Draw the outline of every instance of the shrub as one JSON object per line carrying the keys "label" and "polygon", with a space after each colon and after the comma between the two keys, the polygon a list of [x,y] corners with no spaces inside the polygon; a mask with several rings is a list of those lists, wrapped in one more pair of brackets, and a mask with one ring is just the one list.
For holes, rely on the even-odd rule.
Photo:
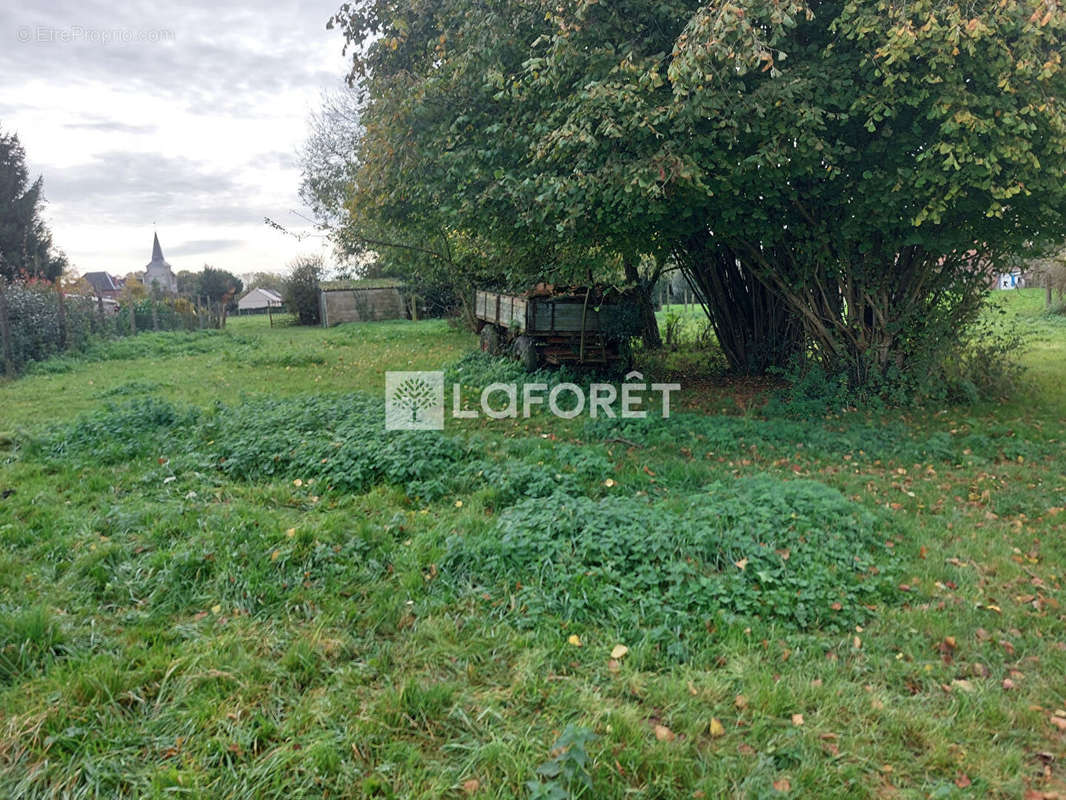
{"label": "shrub", "polygon": [[282,292],[286,308],[297,317],[301,325],[315,325],[320,323],[319,298],[319,285],[324,270],[321,256],[304,256],[296,259],[289,264],[289,272],[284,280]]}
{"label": "shrub", "polygon": [[[87,298],[65,297],[63,312],[65,316],[65,331],[58,298],[52,284],[42,281],[15,281],[3,287],[7,304],[11,339],[11,354],[17,370],[31,362],[41,361],[62,351],[64,347],[76,349],[85,346],[91,334],[99,329],[100,324],[91,301]],[[5,369],[4,359],[0,356],[0,375]]]}

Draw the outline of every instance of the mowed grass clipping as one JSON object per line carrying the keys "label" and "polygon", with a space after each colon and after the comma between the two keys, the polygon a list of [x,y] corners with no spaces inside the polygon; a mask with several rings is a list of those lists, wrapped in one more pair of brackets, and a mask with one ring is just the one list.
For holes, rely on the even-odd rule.
{"label": "mowed grass clipping", "polygon": [[[1060,607],[1066,497],[1061,359],[1065,330],[1021,293],[1016,298],[1034,337],[1030,394],[1000,405],[805,419],[679,412],[669,421],[477,420],[428,435],[384,432],[380,404],[386,369],[444,369],[471,388],[516,376],[513,364],[470,354],[475,339],[440,322],[269,329],[265,320],[231,320],[229,331],[205,336],[149,335],[0,386],[0,796],[5,797],[943,797],[1015,797],[1061,791],[1066,636]],[[702,403],[701,388],[678,395],[674,410]]]}

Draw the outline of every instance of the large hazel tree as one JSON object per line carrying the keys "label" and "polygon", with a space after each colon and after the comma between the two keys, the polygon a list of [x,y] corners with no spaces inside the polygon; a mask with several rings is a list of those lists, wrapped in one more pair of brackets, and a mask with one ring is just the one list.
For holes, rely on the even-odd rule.
{"label": "large hazel tree", "polygon": [[611,271],[640,259],[679,264],[700,289],[726,355],[737,370],[759,371],[805,354],[863,386],[906,372],[928,372],[979,310],[989,271],[1000,258],[1066,239],[1066,137],[1061,60],[1066,16],[1049,2],[799,2],[763,0],[728,2],[407,2],[370,1],[343,6],[335,19],[353,47],[353,79],[363,91],[361,144],[353,216],[423,237],[463,237],[473,258],[502,259],[513,276]]}

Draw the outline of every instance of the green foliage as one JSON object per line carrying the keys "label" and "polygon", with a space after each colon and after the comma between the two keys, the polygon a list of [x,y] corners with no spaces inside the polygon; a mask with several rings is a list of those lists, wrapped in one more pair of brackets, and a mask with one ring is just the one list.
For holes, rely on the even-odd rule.
{"label": "green foliage", "polygon": [[588,728],[568,724],[551,747],[552,757],[537,768],[538,779],[528,781],[525,787],[529,790],[531,800],[568,800],[579,797],[594,789],[589,771],[589,756],[586,748],[599,738]]}
{"label": "green foliage", "polygon": [[[1031,369],[1025,397],[966,409],[945,404],[873,418],[850,412],[827,419],[758,419],[679,413],[733,384],[688,386],[675,400],[675,419],[596,423],[536,419],[456,425],[447,432],[470,450],[444,476],[449,493],[437,502],[417,500],[393,483],[378,483],[365,493],[330,491],[298,474],[232,480],[211,461],[217,416],[241,415],[241,425],[226,426],[224,447],[245,446],[244,423],[259,402],[316,391],[331,403],[276,411],[311,433],[279,442],[282,448],[317,436],[298,408],[327,428],[347,413],[336,392],[360,391],[379,402],[384,369],[435,369],[460,357],[474,342],[440,322],[359,324],[336,329],[268,329],[266,319],[238,318],[202,352],[72,364],[71,372],[0,384],[0,427],[51,434],[102,400],[136,398],[153,383],[179,409],[195,403],[202,411],[157,450],[111,465],[93,460],[108,427],[63,456],[22,451],[0,459],[0,628],[26,659],[0,685],[0,795],[20,798],[75,797],[520,797],[558,790],[587,798],[783,796],[773,785],[788,779],[793,796],[863,796],[890,780],[903,795],[985,794],[1010,798],[1055,787],[1024,765],[1056,745],[1057,728],[1050,723],[1066,666],[1061,608],[1063,479],[1063,326],[1043,316],[1043,292],[1025,289],[1003,299],[1026,312],[1036,335],[1022,357]],[[517,499],[534,512],[521,484],[497,488],[510,472],[533,481],[546,515],[552,493],[582,502],[582,519],[596,524],[633,504],[647,512],[656,542],[665,536],[657,526],[681,516],[684,536],[759,481],[835,531],[833,508],[875,517],[871,533],[891,540],[898,599],[881,601],[861,630],[830,631],[738,615],[734,625],[693,616],[684,621],[687,653],[667,651],[674,638],[612,623],[569,623],[551,611],[525,626],[517,585],[504,579],[479,590],[445,562],[451,536],[487,543]],[[591,787],[536,773],[568,748],[556,740],[572,724],[600,737],[582,746]],[[713,519],[707,528],[778,532],[776,505],[751,522],[765,495],[752,491],[733,521]],[[255,354],[324,352],[329,364],[296,369],[248,364]],[[117,436],[158,437],[115,418]],[[797,468],[804,491],[788,499]],[[815,481],[840,493],[822,500]],[[609,660],[617,644],[629,645],[628,655]]]}
{"label": "green foliage", "polygon": [[1052,100],[1066,89],[1060,58],[1066,21],[1059,9],[1035,15],[1021,3],[911,4],[745,0],[739,3],[648,2],[499,4],[488,10],[464,0],[406,5],[375,0],[343,7],[334,20],[353,49],[352,77],[365,93],[348,208],[355,221],[408,230],[409,240],[464,243],[469,262],[452,255],[437,261],[465,287],[479,264],[505,263],[505,279],[526,280],[538,271],[560,281],[569,272],[614,278],[617,258],[674,259],[703,293],[718,340],[733,370],[759,372],[784,366],[799,353],[813,353],[828,376],[844,375],[850,387],[875,395],[943,368],[965,330],[978,318],[990,268],[1006,256],[1065,239],[1066,110]]}
{"label": "green foliage", "polygon": [[189,427],[195,424],[201,413],[191,408],[180,409],[166,401],[150,396],[136,398],[119,405],[109,404],[94,412],[83,415],[76,421],[60,428],[44,438],[33,440],[28,448],[31,453],[38,453],[54,460],[77,459],[82,463],[114,464],[164,453],[179,447]]}
{"label": "green foliage", "polygon": [[301,352],[269,353],[255,355],[249,359],[249,364],[253,366],[298,367],[303,367],[313,365],[321,365],[327,363],[327,359],[323,354],[312,351],[305,351]]}
{"label": "green foliage", "polygon": [[289,271],[284,280],[282,295],[287,309],[296,315],[301,325],[314,325],[320,323],[319,288],[324,269],[321,258],[317,256],[300,257],[289,264]]}
{"label": "green foliage", "polygon": [[755,618],[800,629],[846,630],[868,618],[868,606],[893,599],[896,594],[891,573],[895,559],[886,547],[881,523],[866,510],[820,483],[759,477],[713,486],[668,503],[650,503],[647,499],[611,496],[599,500],[562,494],[520,501],[502,514],[498,523],[483,533],[468,532],[449,541],[446,565],[449,580],[466,579],[474,590],[513,593],[518,625],[538,626],[549,615],[573,623],[605,625],[632,638],[638,630],[674,658],[684,658],[691,646],[700,647],[695,621],[711,625]]}
{"label": "green foliage", "polygon": [[[175,348],[194,347],[180,337],[172,339],[158,337],[161,331],[195,332],[200,324],[190,304],[182,299],[129,298],[118,312],[101,314],[95,298],[65,293],[61,307],[56,284],[40,281],[15,281],[3,287],[8,308],[12,354],[16,369],[34,373],[59,373],[69,371],[72,364],[80,361],[135,357],[153,349],[160,355],[177,354]],[[136,315],[136,331],[145,336],[148,330],[156,336],[137,343],[122,344],[110,341],[113,337],[130,339],[130,312]],[[0,375],[5,367],[0,357]],[[192,348],[189,352],[203,352]],[[135,355],[117,355],[124,352]]]}
{"label": "green foliage", "polygon": [[0,131],[0,280],[30,279],[39,278],[50,281],[59,278],[67,264],[66,258],[54,247],[51,234],[43,218],[43,178],[39,177],[31,183],[26,163],[26,154],[17,134]]}
{"label": "green foliage", "polygon": [[[1025,345],[1024,338],[1017,325],[994,317],[986,317],[968,329],[959,339],[951,357],[942,364],[940,370],[931,374],[931,380],[922,387],[924,397],[949,400],[958,403],[972,403],[984,400],[1002,400],[1015,394],[1024,371],[1020,358]],[[934,375],[939,377],[939,384],[933,380]]]}
{"label": "green foliage", "polygon": [[69,372],[86,363],[147,358],[163,359],[212,353],[226,353],[232,355],[246,351],[254,342],[253,338],[219,330],[210,329],[196,332],[181,331],[140,333],[136,336],[113,339],[100,337],[90,339],[82,350],[65,353],[30,365],[27,372],[31,374],[60,374]]}
{"label": "green foliage", "polygon": [[205,265],[198,277],[198,284],[196,288],[196,294],[205,296],[216,303],[224,298],[236,298],[243,290],[243,282],[230,272]]}
{"label": "green foliage", "polygon": [[493,383],[546,383],[549,387],[565,382],[581,383],[581,379],[570,370],[565,367],[557,369],[542,369],[532,373],[527,372],[517,359],[505,356],[493,356],[479,350],[472,350],[445,368],[445,378],[447,383],[460,383],[463,387],[482,388]]}
{"label": "green foliage", "polygon": [[[16,370],[48,358],[67,349],[79,349],[85,347],[92,334],[100,332],[104,327],[97,318],[94,305],[88,298],[66,297],[63,310],[66,318],[64,322],[56,292],[52,284],[46,281],[31,280],[25,281],[19,280],[0,286],[6,300],[11,338],[11,353]],[[0,375],[5,369],[3,353],[0,349]]]}
{"label": "green foliage", "polygon": [[1010,424],[985,421],[980,424],[964,424],[953,431],[924,431],[896,421],[882,422],[843,418],[837,423],[826,423],[821,413],[823,399],[816,396],[803,419],[738,417],[675,413],[668,419],[600,419],[587,421],[583,427],[583,436],[592,441],[620,438],[634,443],[675,449],[685,447],[710,456],[739,458],[753,454],[772,459],[808,458],[834,460],[843,458],[860,463],[895,461],[912,464],[932,461],[950,464],[985,465],[1015,460],[1019,457],[1030,460],[1052,456],[1056,453],[1054,444],[1025,437]]}
{"label": "green foliage", "polygon": [[100,393],[100,396],[106,398],[137,395],[152,394],[163,388],[165,385],[155,381],[139,380],[132,380],[113,387]]}

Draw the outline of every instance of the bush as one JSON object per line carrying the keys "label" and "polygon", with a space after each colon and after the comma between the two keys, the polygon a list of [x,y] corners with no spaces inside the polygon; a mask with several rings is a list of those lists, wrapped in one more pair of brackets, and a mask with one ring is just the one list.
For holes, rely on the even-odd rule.
{"label": "bush", "polygon": [[[117,314],[101,313],[95,298],[72,295],[64,295],[62,311],[55,285],[45,281],[28,280],[9,283],[4,289],[8,310],[12,354],[15,370],[20,371],[29,366],[31,371],[45,373],[60,373],[68,371],[79,354],[106,347],[108,337],[127,337],[130,333],[130,312],[135,313],[136,332],[193,330],[200,327],[200,321],[189,301],[181,298],[125,300],[126,305]],[[0,352],[0,375],[5,371],[5,363]]]}
{"label": "bush", "polygon": [[881,520],[834,489],[812,481],[788,481],[764,476],[713,485],[669,503],[638,497],[609,496],[600,500],[560,493],[548,499],[526,499],[504,512],[495,525],[484,531],[472,530],[448,539],[444,573],[448,580],[477,593],[515,594],[514,602],[500,607],[516,609],[517,625],[538,626],[547,615],[574,622],[609,626],[621,631],[645,630],[683,657],[688,636],[703,636],[704,626],[756,618],[801,629],[847,630],[870,616],[870,606],[899,596],[891,575],[896,558],[886,544]]}
{"label": "bush", "polygon": [[304,256],[296,259],[289,265],[290,271],[284,280],[282,292],[286,308],[297,317],[301,325],[316,325],[320,323],[319,294],[320,281],[324,270],[321,256]]}
{"label": "bush", "polygon": [[[41,281],[15,281],[3,287],[7,304],[11,344],[11,353],[16,371],[31,362],[43,360],[63,351],[64,347],[71,349],[83,348],[92,334],[100,329],[100,322],[95,313],[94,304],[88,298],[66,297],[64,302],[65,328],[64,332],[58,297],[51,283]],[[6,369],[0,352],[0,375]]]}

